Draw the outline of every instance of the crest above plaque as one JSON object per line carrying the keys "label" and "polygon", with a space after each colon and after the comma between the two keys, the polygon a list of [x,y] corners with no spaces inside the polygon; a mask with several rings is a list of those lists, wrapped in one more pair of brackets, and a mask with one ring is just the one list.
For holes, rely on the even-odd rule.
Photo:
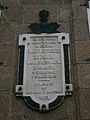
{"label": "crest above plaque", "polygon": [[40,22],[41,23],[33,23],[28,27],[31,29],[31,33],[37,34],[44,33],[58,33],[57,28],[59,28],[59,24],[54,22],[48,22],[49,12],[45,10],[43,10],[39,12]]}
{"label": "crest above plaque", "polygon": [[[72,95],[72,85],[70,82],[70,68],[69,49],[69,34],[67,33],[55,33],[55,31],[54,29],[54,33],[51,34],[46,32],[46,33],[41,33],[40,29],[37,33],[39,33],[41,34],[36,34],[36,30],[37,28],[38,30],[39,23],[38,25],[34,25],[37,27],[35,29],[31,29],[33,34],[25,34],[19,35],[19,62],[18,79],[18,83],[16,86],[16,95],[24,97],[24,99],[28,106],[29,106],[37,110],[44,111],[48,111],[56,107],[61,104],[64,99],[65,95]],[[43,30],[43,25],[47,24],[48,19],[47,18],[49,13],[47,12],[49,11],[41,11],[39,15],[41,17],[40,21],[41,21],[40,25]],[[47,31],[47,30],[48,29],[44,30]],[[46,15],[46,19],[45,17]],[[31,27],[32,28],[32,24]]]}

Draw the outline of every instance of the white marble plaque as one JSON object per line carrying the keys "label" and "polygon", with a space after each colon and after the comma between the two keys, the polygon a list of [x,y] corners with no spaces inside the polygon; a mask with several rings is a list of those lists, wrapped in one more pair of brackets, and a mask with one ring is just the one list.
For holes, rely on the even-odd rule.
{"label": "white marble plaque", "polygon": [[24,45],[25,45],[25,49],[24,64],[24,70],[23,87],[23,96],[29,96],[37,103],[44,104],[46,105],[54,101],[57,97],[58,96],[65,96],[65,82],[64,57],[63,49],[62,34],[58,33],[59,34],[45,34],[37,35],[31,34],[31,35],[26,34],[25,37],[26,37],[26,41],[23,41],[23,37],[25,36],[21,36],[19,43],[19,44]]}
{"label": "white marble plaque", "polygon": [[62,103],[65,95],[72,95],[72,91],[73,89],[72,84],[67,83],[67,81],[71,80],[69,72],[70,70],[70,63],[69,44],[69,34],[67,33],[57,33],[49,34],[44,33],[40,34],[25,34],[19,35],[19,58],[18,77],[18,83],[15,90],[16,92],[16,96],[20,96],[24,97],[26,104],[34,109],[42,111],[46,111],[54,109],[56,107]]}

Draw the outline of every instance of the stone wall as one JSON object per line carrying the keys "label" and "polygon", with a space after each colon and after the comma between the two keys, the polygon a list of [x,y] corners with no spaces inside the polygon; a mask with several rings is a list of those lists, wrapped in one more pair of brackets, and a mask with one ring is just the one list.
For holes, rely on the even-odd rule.
{"label": "stone wall", "polygon": [[[79,5],[84,3],[84,0],[3,0],[3,5],[8,7],[8,9],[7,10],[3,10],[2,15],[0,19],[0,120],[90,120],[90,41],[88,29],[86,7]],[[40,113],[31,109],[27,106],[22,98],[17,98],[15,95],[15,87],[17,80],[17,72],[18,64],[17,66],[18,56],[18,38],[19,34],[25,33],[29,33],[30,29],[28,27],[31,23],[38,22],[39,22],[39,18],[38,14],[40,10],[44,10],[43,9],[47,10],[50,12],[49,21],[56,22],[60,23],[60,27],[58,30],[61,32],[68,32],[70,35],[70,40],[71,62],[71,69],[72,83],[74,88],[72,97],[65,97],[65,99],[61,106],[47,113]]]}

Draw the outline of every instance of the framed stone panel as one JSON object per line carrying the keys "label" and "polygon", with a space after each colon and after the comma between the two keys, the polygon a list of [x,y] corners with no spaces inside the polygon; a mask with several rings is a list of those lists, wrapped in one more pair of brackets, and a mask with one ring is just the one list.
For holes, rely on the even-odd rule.
{"label": "framed stone panel", "polygon": [[[16,84],[16,91],[17,95],[22,96],[24,97],[26,102],[32,107],[36,109],[43,110],[48,110],[53,108],[60,104],[63,100],[65,95],[67,94],[71,94],[72,89],[72,85],[68,82],[66,82],[67,73],[68,75],[69,81],[70,81],[69,71],[69,52],[66,48],[70,47],[66,45],[69,45],[69,34],[67,33],[61,33],[47,34],[45,33],[41,34],[23,34],[19,36],[19,45],[21,49],[20,53],[19,68],[18,81],[19,81],[17,86]],[[67,60],[66,62],[65,57],[67,57],[68,57]],[[65,54],[68,54],[68,56],[65,56]],[[67,52],[64,51],[67,50]],[[68,67],[68,68],[64,68],[67,67]],[[51,103],[51,108],[50,106]],[[68,62],[68,66],[67,65]]]}

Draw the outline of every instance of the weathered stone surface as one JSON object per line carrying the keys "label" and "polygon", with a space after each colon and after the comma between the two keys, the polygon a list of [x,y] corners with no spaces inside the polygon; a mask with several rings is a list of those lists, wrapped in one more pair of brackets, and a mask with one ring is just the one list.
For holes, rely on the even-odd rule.
{"label": "weathered stone surface", "polygon": [[86,7],[82,6],[79,6],[85,3],[85,1],[83,0],[73,0],[72,3],[73,14],[73,18],[74,20],[78,20],[83,19],[87,21],[87,12]]}
{"label": "weathered stone surface", "polygon": [[32,0],[34,1],[29,0],[25,1],[26,0],[17,0],[15,1],[20,1],[20,3],[25,4],[34,4],[38,5],[36,4],[41,5],[45,5],[45,4],[49,5],[53,4],[53,5],[57,4],[66,5],[64,4],[69,4],[69,0]]}
{"label": "weathered stone surface", "polygon": [[64,23],[63,21],[61,24],[60,22],[60,27],[58,29],[59,32],[64,32],[69,33],[70,31],[70,23],[68,22]]}
{"label": "weathered stone surface", "polygon": [[23,120],[24,118],[22,114],[21,112],[21,114],[17,113],[11,113],[10,119],[8,120]]}
{"label": "weathered stone surface", "polygon": [[90,119],[90,89],[82,89],[80,91],[79,89],[79,94],[80,106],[80,110],[81,118],[82,120],[86,119],[84,120]]}
{"label": "weathered stone surface", "polygon": [[85,20],[81,19],[82,20],[75,20],[73,21],[74,25],[74,39],[77,40],[85,40],[83,41],[89,40],[89,35],[87,22]]}
{"label": "weathered stone surface", "polygon": [[31,25],[29,24],[20,24],[16,26],[16,35],[18,39],[19,37],[19,35],[22,34],[26,34],[30,33],[30,28],[27,27]]}
{"label": "weathered stone surface", "polygon": [[0,62],[2,62],[2,65],[7,66],[9,66],[14,65],[15,55],[15,46],[13,45],[5,44],[1,44],[0,51]]}
{"label": "weathered stone surface", "polygon": [[79,63],[90,63],[90,41],[85,42],[87,41],[76,41],[75,44],[76,58],[76,62]]}
{"label": "weathered stone surface", "polygon": [[0,93],[0,120],[10,120],[10,115],[11,101],[11,97],[10,93]]}
{"label": "weathered stone surface", "polygon": [[90,64],[77,64],[77,72],[78,86],[81,88],[90,88]]}
{"label": "weathered stone surface", "polygon": [[23,21],[22,17],[23,19],[23,7],[22,6],[17,4],[18,3],[11,2],[7,2],[6,1],[5,6],[9,8],[4,10],[3,11],[1,21],[1,23],[11,23],[9,24],[13,25],[13,23],[21,24]]}
{"label": "weathered stone surface", "polygon": [[14,69],[10,67],[0,67],[0,91],[11,91],[12,90],[13,80],[14,73]]}
{"label": "weathered stone surface", "polygon": [[[25,103],[23,98],[17,97],[15,96],[15,94],[12,94],[12,97],[11,97],[12,98],[11,111],[12,114],[17,114],[18,115],[18,114],[22,114],[23,113],[23,107],[25,106]],[[14,86],[15,87],[15,86]],[[14,89],[15,89],[15,88]]]}
{"label": "weathered stone surface", "polygon": [[[64,5],[66,6],[61,7],[61,4],[60,7],[58,8],[59,12],[58,10],[59,17],[59,21],[62,22],[69,22],[70,20],[70,8],[69,4]],[[57,17],[58,17],[58,16],[57,15]]]}
{"label": "weathered stone surface", "polygon": [[24,5],[23,12],[23,20],[24,24],[34,23],[39,22],[40,18],[39,17],[39,11],[44,10],[50,11],[49,12],[50,14],[48,19],[49,19],[50,22],[54,22],[52,21],[56,22],[57,20],[57,5]]}
{"label": "weathered stone surface", "polygon": [[[40,4],[38,5],[43,4],[48,4],[48,0],[32,0],[34,1],[30,0],[20,0],[21,4],[37,4],[35,5]],[[58,0],[56,0],[56,1],[57,1]]]}
{"label": "weathered stone surface", "polygon": [[15,44],[16,42],[16,38],[15,37],[16,33],[15,35],[16,28],[16,24],[5,23],[1,23],[3,24],[0,24],[0,44]]}
{"label": "weathered stone surface", "polygon": [[0,0],[0,2],[6,3],[7,2],[12,2],[14,0],[2,0],[4,1]]}

